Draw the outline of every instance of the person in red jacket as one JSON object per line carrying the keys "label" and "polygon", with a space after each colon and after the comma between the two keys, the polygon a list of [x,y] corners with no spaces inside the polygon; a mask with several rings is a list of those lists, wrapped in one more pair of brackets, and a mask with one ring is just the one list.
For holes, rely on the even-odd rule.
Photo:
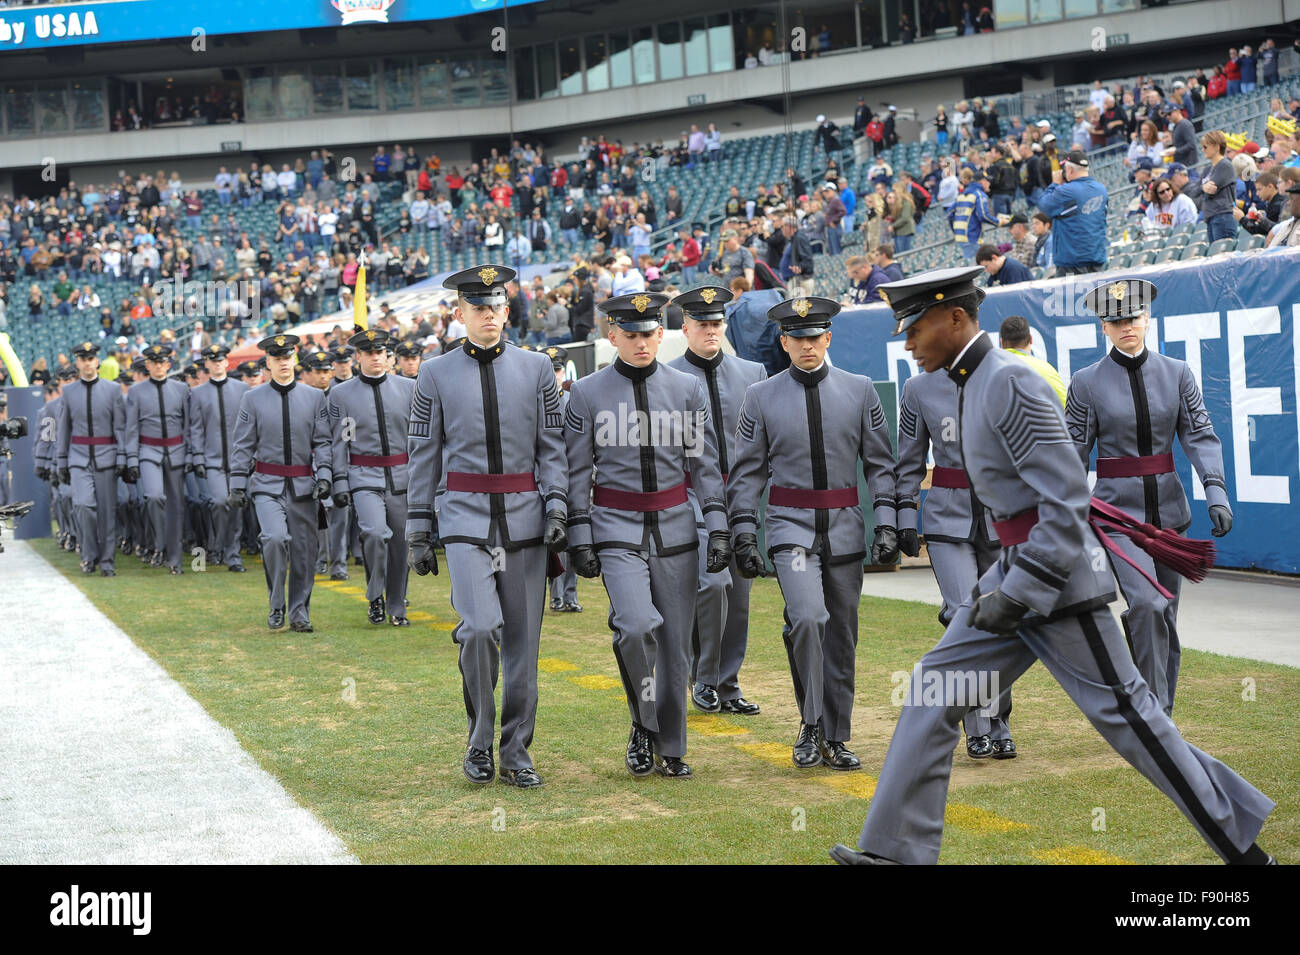
{"label": "person in red jacket", "polygon": [[460,173],[457,167],[453,166],[451,171],[446,177],[446,182],[449,192],[449,197],[453,208],[459,208],[461,204],[461,191],[465,185],[465,179]]}
{"label": "person in red jacket", "polygon": [[1226,80],[1226,89],[1227,95],[1238,95],[1241,91],[1241,65],[1237,49],[1233,48],[1229,52],[1229,57],[1223,69]]}
{"label": "person in red jacket", "polygon": [[682,228],[678,234],[681,241],[680,252],[680,260],[682,271],[682,280],[684,285],[692,284],[696,278],[698,268],[702,255],[699,243],[694,239],[686,228]]}
{"label": "person in red jacket", "polygon": [[1214,74],[1207,83],[1207,96],[1211,99],[1216,99],[1226,95],[1228,81],[1222,66],[1216,66]]}

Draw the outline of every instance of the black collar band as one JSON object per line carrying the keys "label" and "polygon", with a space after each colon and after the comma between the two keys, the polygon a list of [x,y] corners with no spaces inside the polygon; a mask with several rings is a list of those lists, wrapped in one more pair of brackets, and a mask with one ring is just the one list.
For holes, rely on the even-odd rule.
{"label": "black collar band", "polygon": [[1110,358],[1122,367],[1132,370],[1141,367],[1144,363],[1149,353],[1149,348],[1145,347],[1139,355],[1135,356],[1130,356],[1124,353],[1118,347],[1113,347],[1109,353]]}
{"label": "black collar band", "polygon": [[646,367],[637,367],[625,362],[620,358],[616,358],[614,362],[615,369],[623,376],[634,382],[643,381],[655,372],[658,366],[657,360],[653,360]]}
{"label": "black collar band", "polygon": [[281,385],[273,379],[271,379],[270,384],[276,391],[286,394],[292,390],[296,383],[296,381],[291,380],[287,385]]}
{"label": "black collar band", "polygon": [[386,378],[388,374],[385,373],[373,378],[362,373],[358,376],[367,384],[377,388]]}
{"label": "black collar band", "polygon": [[498,340],[497,344],[484,348],[467,339],[462,346],[464,352],[470,357],[484,364],[490,363],[502,354],[505,349],[504,339]]}
{"label": "black collar band", "polygon": [[687,361],[694,366],[707,370],[716,370],[723,361],[724,353],[721,348],[712,359],[705,358],[692,350],[688,348],[684,354]]}
{"label": "black collar band", "polygon": [[828,376],[830,365],[824,359],[820,367],[812,371],[805,371],[792,364],[789,369],[792,378],[807,388],[818,384]]}
{"label": "black collar band", "polygon": [[971,342],[958,362],[948,369],[949,376],[961,387],[966,383],[987,354],[991,351],[992,345],[988,335],[980,329],[976,334],[976,338]]}

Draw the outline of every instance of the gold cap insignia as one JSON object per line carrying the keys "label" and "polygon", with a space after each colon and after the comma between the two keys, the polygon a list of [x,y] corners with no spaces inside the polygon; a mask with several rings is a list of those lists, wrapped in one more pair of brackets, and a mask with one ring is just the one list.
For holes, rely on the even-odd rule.
{"label": "gold cap insignia", "polygon": [[648,295],[640,294],[635,296],[631,299],[631,303],[639,313],[644,313],[650,304],[651,300]]}
{"label": "gold cap insignia", "polygon": [[938,301],[942,300],[944,297],[944,293],[940,292],[935,292],[935,300]]}
{"label": "gold cap insignia", "polygon": [[1115,282],[1109,288],[1109,294],[1116,300],[1123,300],[1127,294],[1128,288],[1126,282]]}
{"label": "gold cap insignia", "polygon": [[283,346],[285,343],[285,336],[281,335],[276,337],[275,342],[277,346]]}
{"label": "gold cap insignia", "polygon": [[717,295],[717,290],[712,288],[705,288],[700,290],[700,298],[707,304],[712,304]]}
{"label": "gold cap insignia", "polygon": [[491,285],[499,274],[497,269],[490,267],[485,267],[477,271],[477,273],[483,285]]}
{"label": "gold cap insignia", "polygon": [[88,351],[93,350],[93,345],[89,342],[85,342],[82,346],[82,350]]}
{"label": "gold cap insignia", "polygon": [[369,341],[373,341],[376,333],[372,330],[368,330],[366,333],[366,336]]}
{"label": "gold cap insignia", "polygon": [[326,356],[324,352],[317,352],[316,356],[317,360],[319,360],[325,358]]}
{"label": "gold cap insignia", "polygon": [[811,302],[805,298],[801,298],[794,301],[792,307],[795,313],[801,318],[806,318],[811,309]]}

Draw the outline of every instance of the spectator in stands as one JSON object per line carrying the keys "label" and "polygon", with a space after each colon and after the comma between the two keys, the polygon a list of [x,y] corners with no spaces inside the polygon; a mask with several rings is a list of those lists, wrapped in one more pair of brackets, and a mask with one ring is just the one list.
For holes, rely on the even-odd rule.
{"label": "spectator in stands", "polygon": [[[1136,167],[1140,160],[1145,159],[1152,164],[1162,163],[1166,148],[1160,137],[1155,123],[1149,120],[1143,120],[1135,132],[1126,157],[1129,164]],[[1195,137],[1193,132],[1192,137],[1192,147],[1195,152]],[[1188,129],[1192,124],[1188,123]]]}
{"label": "spectator in stands", "polygon": [[[1009,215],[1019,183],[1015,169],[1007,158],[1005,147],[999,143],[993,143],[985,154],[990,160],[986,170],[990,185],[990,201],[992,210],[995,215]],[[900,247],[900,252],[906,250]]]}
{"label": "spectator in stands", "polygon": [[1027,320],[1023,316],[1013,315],[1005,319],[1000,328],[1000,347],[1016,356],[1046,380],[1056,394],[1062,405],[1066,403],[1068,392],[1065,384],[1057,370],[1047,362],[1033,355],[1030,350],[1032,345],[1032,333]]}
{"label": "spectator in stands", "polygon": [[945,161],[942,165],[942,170],[937,192],[936,201],[947,217],[962,190],[962,184],[955,172],[955,168],[951,162]]}
{"label": "spectator in stands", "polygon": [[949,211],[948,219],[953,231],[959,253],[968,261],[973,260],[980,244],[980,239],[984,225],[996,226],[999,222],[990,210],[986,192],[989,180],[980,173],[979,179],[970,169],[963,169],[961,174],[962,190]]}
{"label": "spectator in stands", "polygon": [[1207,98],[1213,100],[1227,95],[1228,89],[1228,78],[1225,72],[1224,67],[1215,65],[1213,74],[1206,84]]}
{"label": "spectator in stands", "polygon": [[949,120],[944,104],[938,104],[936,117],[931,121],[935,128],[935,137],[936,145],[941,155],[946,149],[949,138]]}
{"label": "spectator in stands", "polygon": [[1278,56],[1275,41],[1271,38],[1267,38],[1261,44],[1258,60],[1258,72],[1260,80],[1265,87],[1276,85],[1278,81]]}
{"label": "spectator in stands", "polygon": [[679,261],[681,269],[681,279],[683,284],[689,286],[695,282],[700,261],[702,256],[700,245],[691,235],[688,229],[683,228],[678,231],[679,244]]}
{"label": "spectator in stands", "polygon": [[1053,258],[1058,274],[1086,274],[1104,269],[1106,261],[1106,221],[1108,200],[1106,186],[1089,176],[1089,160],[1081,150],[1072,150],[1053,177],[1053,185],[1045,190],[1038,203],[1040,209],[1054,220]]}
{"label": "spectator in stands", "polygon": [[1111,97],[1101,79],[1095,79],[1093,83],[1093,88],[1089,94],[1089,104],[1100,110],[1104,109],[1106,100]]}
{"label": "spectator in stands", "polygon": [[1036,249],[1036,240],[1030,229],[1028,217],[1018,212],[1009,217],[1008,225],[1013,241],[1013,246],[1011,254],[1015,259],[1028,268],[1035,267]]}
{"label": "spectator in stands", "polygon": [[[1194,165],[1197,160],[1196,135],[1193,124],[1188,118],[1181,103],[1168,103],[1162,111],[1169,125],[1170,143],[1173,149],[1173,161],[1189,166]],[[1152,156],[1153,161],[1159,161],[1156,156]]]}
{"label": "spectator in stands", "polygon": [[885,218],[889,222],[893,246],[899,253],[910,251],[914,244],[916,230],[915,211],[915,204],[911,196],[907,183],[900,179],[893,190],[886,193],[886,203]]}
{"label": "spectator in stands", "polygon": [[[798,219],[792,215],[787,215],[782,222],[782,232],[786,240],[786,244],[778,270],[781,277],[793,294],[814,295],[814,263],[811,243],[805,233],[799,229]],[[752,268],[751,274],[743,277],[752,285]]]}
{"label": "spectator in stands", "polygon": [[1260,174],[1255,183],[1256,189],[1256,200],[1248,204],[1244,210],[1234,205],[1233,214],[1239,226],[1252,234],[1267,235],[1282,217],[1284,208],[1283,195],[1279,188],[1279,176],[1273,172],[1265,172]]}
{"label": "spectator in stands", "polygon": [[288,198],[296,195],[298,188],[298,181],[297,176],[293,171],[288,163],[283,163],[281,171],[276,176],[276,182],[281,196]]}
{"label": "spectator in stands", "polygon": [[868,301],[883,301],[878,290],[880,285],[902,280],[904,276],[902,268],[894,259],[895,248],[890,243],[881,243],[868,253],[867,258],[871,265],[871,270],[868,280]]}
{"label": "spectator in stands", "polygon": [[869,303],[868,278],[872,267],[864,256],[856,255],[848,258],[845,262],[845,268],[848,279],[848,286],[840,300],[842,305],[846,307],[861,306]]}
{"label": "spectator in stands", "polygon": [[983,266],[992,283],[1000,285],[1010,285],[1032,280],[1032,276],[1028,268],[1015,259],[999,253],[997,247],[989,244],[982,244],[977,251],[975,259],[977,265]]}
{"label": "spectator in stands", "polygon": [[1293,182],[1286,189],[1288,204],[1287,210],[1288,218],[1282,220],[1270,233],[1266,242],[1266,248],[1300,246],[1300,182]]}
{"label": "spectator in stands", "polygon": [[544,340],[547,348],[571,342],[569,301],[563,292],[563,287],[546,293],[545,299],[547,306],[544,318]]}
{"label": "spectator in stands", "polygon": [[1245,93],[1255,92],[1257,85],[1257,63],[1256,58],[1250,46],[1242,46],[1238,60],[1241,77],[1240,92]]}
{"label": "spectator in stands", "polygon": [[720,161],[723,157],[723,148],[721,134],[714,123],[709,123],[707,132],[705,136],[706,153],[706,157],[709,162],[713,162]]}
{"label": "spectator in stands", "polygon": [[624,255],[620,255],[615,259],[613,267],[614,276],[611,283],[610,297],[618,297],[623,295],[646,291],[644,275],[634,267],[631,259]]}
{"label": "spectator in stands", "polygon": [[995,24],[991,9],[987,6],[983,6],[980,10],[976,23],[978,32],[983,33],[994,32]]}
{"label": "spectator in stands", "polygon": [[1212,130],[1202,136],[1201,145],[1210,167],[1200,184],[1204,198],[1201,204],[1201,214],[1206,224],[1208,241],[1213,242],[1221,238],[1230,238],[1236,234],[1236,223],[1231,213],[1235,200],[1236,174],[1231,161],[1225,157],[1226,137],[1222,131]]}
{"label": "spectator in stands", "polygon": [[707,143],[707,139],[705,135],[699,128],[697,124],[691,124],[688,140],[688,157],[687,168],[692,168],[703,161]]}

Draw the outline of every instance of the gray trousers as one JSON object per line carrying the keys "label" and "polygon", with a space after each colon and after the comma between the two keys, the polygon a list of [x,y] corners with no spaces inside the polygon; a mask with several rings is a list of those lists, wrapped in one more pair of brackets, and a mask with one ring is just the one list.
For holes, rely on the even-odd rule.
{"label": "gray trousers", "polygon": [[840,564],[824,564],[819,554],[784,549],[771,555],[785,603],[783,634],[802,723],[821,726],[827,740],[846,743],[851,737],[851,720],[853,704],[859,604],[863,580],[863,564],[856,560]]}
{"label": "gray trousers", "polygon": [[180,566],[182,554],[182,537],[185,515],[184,468],[141,460],[139,485],[147,529],[146,541],[154,550],[164,554],[166,566],[174,568]]}
{"label": "gray trousers", "polygon": [[[983,549],[967,543],[936,542],[926,541],[926,547],[944,601],[940,619],[950,622],[961,605],[970,600],[972,592],[985,572],[1000,556],[1000,548]],[[1001,697],[993,707],[972,709],[962,720],[966,737],[990,736],[994,740],[1010,740],[1009,721],[1012,708],[1011,687],[1007,685]]]}
{"label": "gray trousers", "polygon": [[469,731],[468,746],[486,751],[492,749],[496,717],[494,692],[500,670],[503,678],[501,711],[500,766],[504,769],[521,769],[533,766],[528,750],[533,738],[537,706],[537,665],[545,590],[546,550],[540,545],[512,551],[465,543],[446,544],[446,562],[451,580],[451,605],[461,619],[451,634],[457,645]]}
{"label": "gray trousers", "polygon": [[1111,565],[1128,608],[1120,617],[1137,668],[1167,714],[1172,712],[1181,656],[1181,649],[1176,627],[1177,604],[1183,578],[1165,565],[1157,564],[1130,539],[1117,533],[1108,535],[1126,554],[1174,595],[1173,601],[1164,598],[1132,565],[1112,555]]}
{"label": "gray trousers", "polygon": [[360,529],[366,576],[366,597],[369,601],[385,595],[389,614],[404,617],[408,572],[405,526],[407,514],[407,498],[405,494],[392,494],[387,492],[359,491],[353,496],[353,506]]}
{"label": "gray trousers", "polygon": [[752,581],[741,576],[734,558],[728,570],[710,574],[707,570],[707,529],[699,528],[699,564],[693,637],[691,647],[690,674],[691,682],[715,686],[721,702],[742,698],[738,676],[747,648],[749,601]]}
{"label": "gray trousers", "polygon": [[115,468],[92,470],[85,467],[71,467],[70,472],[72,483],[72,508],[77,530],[78,550],[82,561],[99,564],[100,569],[113,569],[116,546],[116,526],[117,476]]}
{"label": "gray trousers", "polygon": [[613,636],[613,649],[632,719],[654,735],[655,751],[663,757],[685,757],[686,751],[687,646],[693,619],[693,602],[682,597],[691,593],[698,578],[698,557],[694,550],[666,557],[618,547],[599,551],[603,582],[610,601],[609,623]]}
{"label": "gray trousers", "polygon": [[10,467],[8,458],[0,457],[0,505],[8,505],[11,501],[10,472]]}
{"label": "gray trousers", "polygon": [[919,667],[936,678],[924,684],[937,689],[917,701],[911,691],[901,711],[858,844],[865,851],[907,864],[933,864],[938,860],[953,752],[957,737],[956,725],[971,705],[951,697],[974,673],[997,679],[999,686],[1008,686],[1039,659],[1107,742],[1170,799],[1221,857],[1230,862],[1250,846],[1275,803],[1222,763],[1185,742],[1140,675],[1107,607],[1005,635],[988,633],[969,626],[970,602],[963,605],[937,645],[923,657]]}
{"label": "gray trousers", "polygon": [[254,494],[253,501],[260,528],[260,542],[271,610],[284,610],[286,606],[286,574],[288,579],[288,619],[290,623],[308,623],[310,602],[314,578],[314,563],[316,552],[316,500],[294,501],[287,495]]}
{"label": "gray trousers", "polygon": [[558,601],[562,604],[577,604],[577,574],[572,568],[572,562],[567,554],[563,553],[557,557],[564,568],[565,572],[549,581],[550,596],[553,601]]}
{"label": "gray trousers", "polygon": [[329,574],[346,573],[349,551],[349,531],[352,513],[351,506],[345,508],[331,507],[327,509],[328,539],[328,569]]}
{"label": "gray trousers", "polygon": [[229,491],[229,475],[221,468],[207,467],[205,480],[213,530],[213,538],[210,544],[212,562],[228,566],[243,566],[240,550],[240,534],[242,522],[242,511],[231,507],[228,503]]}

